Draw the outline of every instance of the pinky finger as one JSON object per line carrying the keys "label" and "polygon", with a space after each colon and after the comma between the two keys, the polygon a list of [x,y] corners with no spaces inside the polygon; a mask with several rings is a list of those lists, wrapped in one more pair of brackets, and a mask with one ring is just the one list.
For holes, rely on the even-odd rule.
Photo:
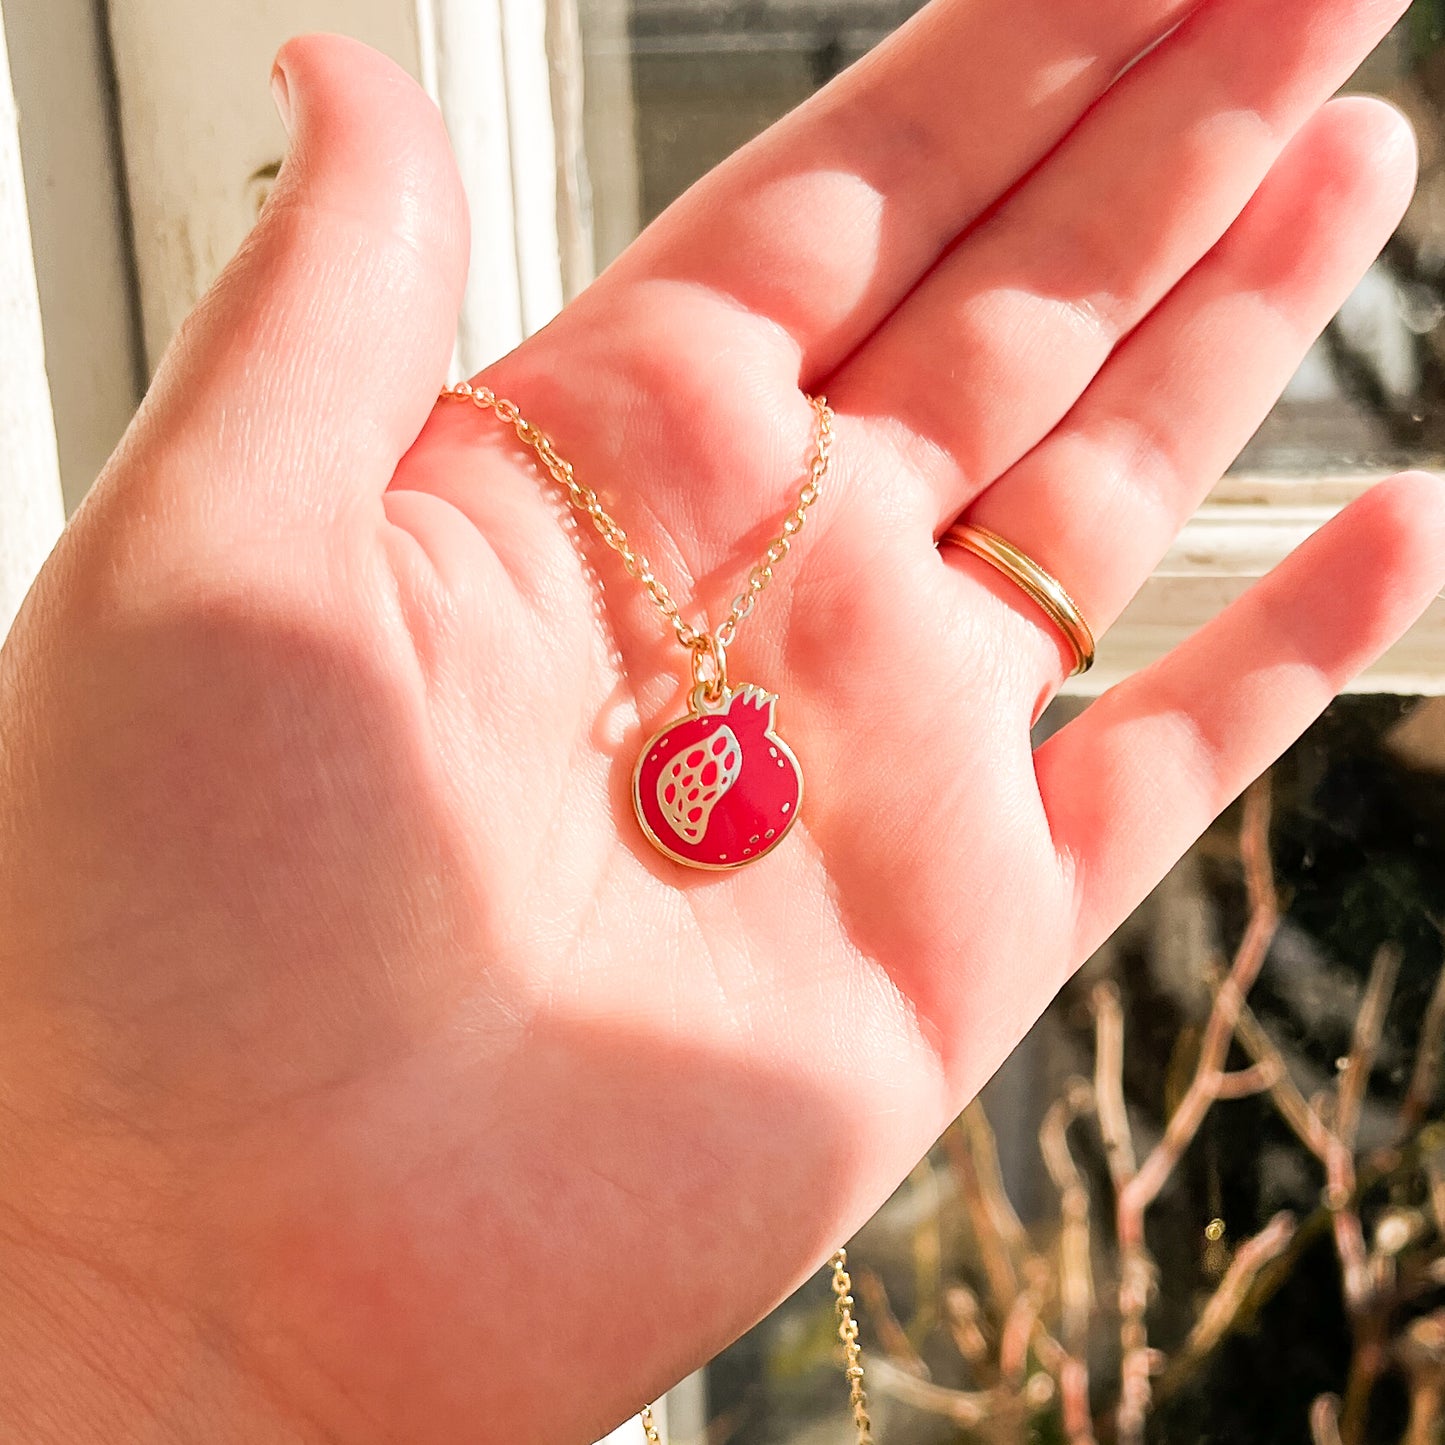
{"label": "pinky finger", "polygon": [[1037,750],[1036,771],[1057,848],[1076,879],[1076,958],[1086,957],[1156,884],[1216,815],[1302,733],[1346,683],[1379,656],[1421,615],[1445,584],[1445,482],[1424,473],[1407,473],[1380,484],[1342,512],[1232,606],[1159,662],[1113,689]]}

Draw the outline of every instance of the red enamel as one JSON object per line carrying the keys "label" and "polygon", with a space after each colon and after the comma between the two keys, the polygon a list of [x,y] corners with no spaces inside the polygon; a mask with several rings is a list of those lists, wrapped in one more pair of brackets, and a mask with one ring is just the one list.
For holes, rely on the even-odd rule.
{"label": "red enamel", "polygon": [[[750,863],[775,848],[796,819],[801,795],[801,774],[794,756],[773,730],[774,696],[750,686],[730,693],[725,707],[713,712],[693,714],[671,723],[648,742],[634,771],[633,798],[638,817],[651,841],[675,860],[697,867],[727,869]],[[724,739],[713,736],[726,727],[737,740],[742,766],[733,785],[714,802],[702,836],[694,841],[684,836],[667,816],[659,801],[659,782],[665,769],[687,749],[683,765],[701,769],[698,779],[712,783],[713,753],[726,754]],[[728,772],[725,756],[716,760]]]}

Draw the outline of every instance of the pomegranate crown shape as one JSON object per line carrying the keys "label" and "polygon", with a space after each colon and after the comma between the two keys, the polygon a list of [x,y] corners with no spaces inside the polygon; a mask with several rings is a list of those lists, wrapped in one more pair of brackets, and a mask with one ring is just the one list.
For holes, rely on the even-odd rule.
{"label": "pomegranate crown shape", "polygon": [[776,696],[749,683],[733,693],[724,712],[741,740],[746,741],[749,736],[757,739],[772,729]]}

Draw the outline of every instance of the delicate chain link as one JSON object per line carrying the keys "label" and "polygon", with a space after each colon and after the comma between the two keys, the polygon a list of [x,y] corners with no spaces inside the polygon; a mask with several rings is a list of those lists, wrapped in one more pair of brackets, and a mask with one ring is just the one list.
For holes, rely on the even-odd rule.
{"label": "delicate chain link", "polygon": [[832,1256],[831,1266],[833,1273],[832,1287],[836,1298],[836,1311],[838,1318],[838,1336],[843,1346],[845,1374],[849,1387],[849,1401],[856,1430],[857,1445],[872,1445],[872,1429],[867,1399],[863,1384],[864,1373],[861,1361],[861,1348],[858,1341],[859,1329],[854,1313],[855,1303],[852,1293],[852,1281],[846,1267],[847,1261],[846,1251],[841,1248]]}
{"label": "delicate chain link", "polygon": [[787,556],[793,541],[805,526],[807,510],[819,499],[830,462],[833,439],[833,413],[825,397],[809,398],[816,417],[816,434],[814,451],[809,464],[809,477],[799,492],[795,506],[782,520],[779,533],[770,542],[763,556],[750,572],[745,587],[732,602],[728,615],[715,631],[716,641],[724,646],[732,643],[739,625],[751,614],[758,597],[772,581],[775,567]]}
{"label": "delicate chain link", "polygon": [[640,583],[659,612],[674,631],[681,646],[695,654],[710,653],[715,664],[772,580],[776,566],[788,555],[793,541],[804,527],[808,510],[819,499],[829,466],[834,432],[832,411],[824,397],[808,398],[816,416],[815,444],[806,480],[791,511],[783,518],[780,529],[749,574],[743,590],[734,599],[725,620],[712,632],[687,622],[668,588],[654,573],[647,557],[634,547],[626,532],[608,512],[595,491],[577,480],[572,465],[558,454],[549,435],[524,417],[515,403],[500,397],[489,388],[463,382],[443,389],[441,396],[467,400],[512,427],[521,441],[533,450],[541,464],[566,493],[569,503],[590,520],[607,545],[619,556],[626,572]]}

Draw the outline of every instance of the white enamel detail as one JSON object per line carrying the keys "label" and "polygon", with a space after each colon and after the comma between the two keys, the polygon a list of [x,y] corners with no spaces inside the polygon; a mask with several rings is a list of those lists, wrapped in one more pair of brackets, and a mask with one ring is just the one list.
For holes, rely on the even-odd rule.
{"label": "white enamel detail", "polygon": [[[741,746],[732,729],[725,724],[704,739],[690,743],[678,750],[662,769],[657,782],[657,799],[660,813],[678,837],[692,845],[703,840],[714,807],[735,784],[742,770]],[[701,778],[711,765],[715,769],[710,782],[704,783]],[[695,819],[689,815],[700,809]]]}

